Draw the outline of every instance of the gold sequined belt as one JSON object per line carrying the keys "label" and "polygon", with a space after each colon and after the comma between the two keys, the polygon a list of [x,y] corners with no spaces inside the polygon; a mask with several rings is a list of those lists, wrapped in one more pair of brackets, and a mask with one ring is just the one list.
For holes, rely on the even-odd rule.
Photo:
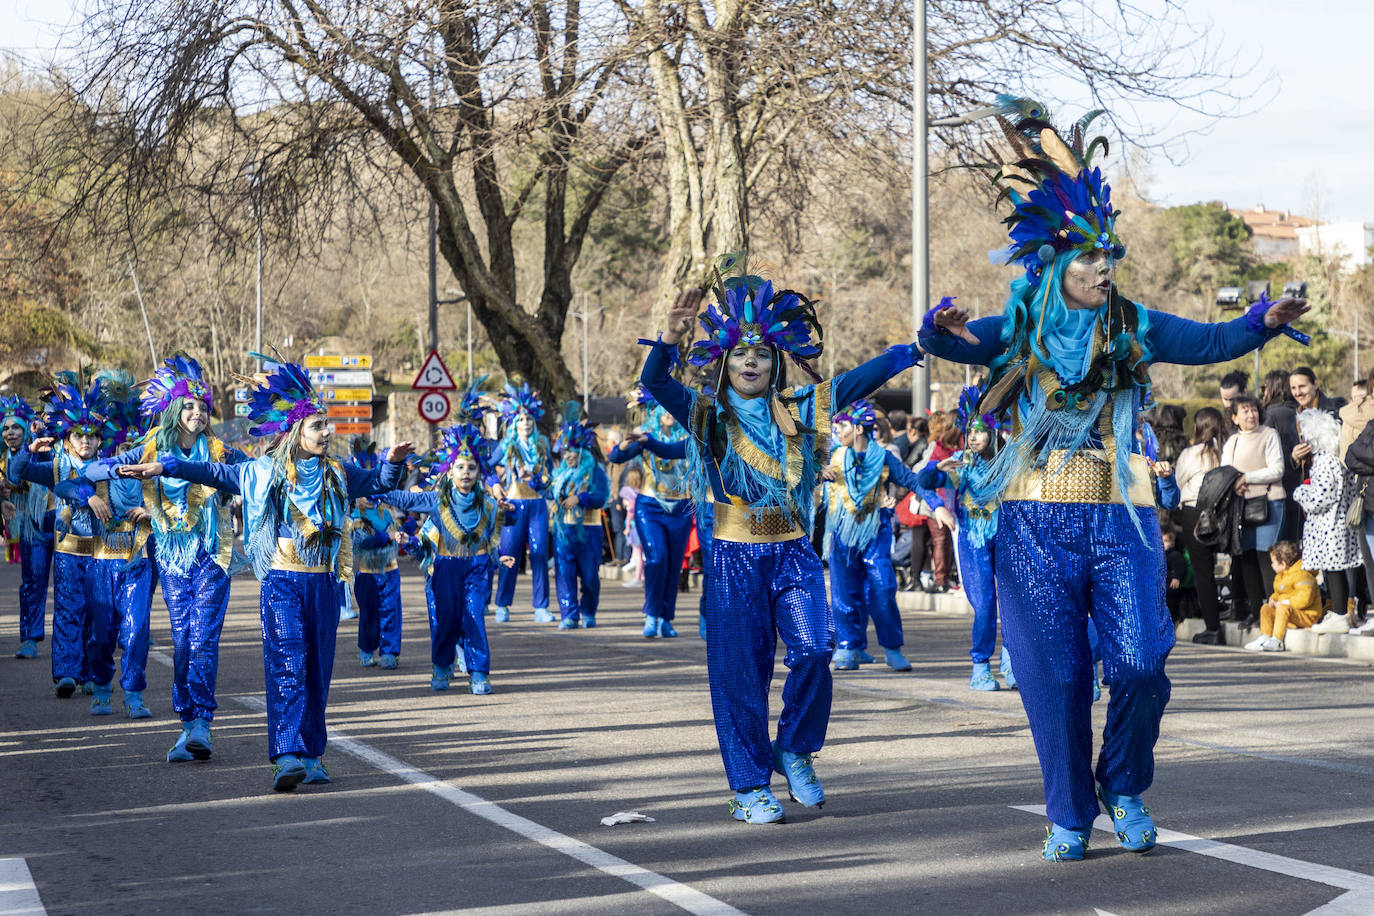
{"label": "gold sequined belt", "polygon": [[360,563],[358,568],[358,572],[372,574],[383,574],[395,570],[399,568],[398,560],[393,557],[384,564],[379,566],[375,565],[370,566],[366,564]]}
{"label": "gold sequined belt", "polygon": [[[1011,483],[1002,499],[1006,501],[1031,501],[1051,503],[1101,504],[1122,502],[1113,460],[1102,450],[1079,450],[1065,463],[1063,449],[1050,452],[1047,465],[1032,468]],[[1129,496],[1130,503],[1137,506],[1155,506],[1155,499],[1152,486],[1152,472],[1144,456],[1132,453],[1129,460],[1133,479]]]}
{"label": "gold sequined belt", "polygon": [[742,543],[781,543],[806,536],[806,531],[777,508],[756,509],[731,503],[714,502],[714,516],[713,539]]}
{"label": "gold sequined belt", "polygon": [[602,525],[602,510],[599,508],[586,509],[583,517],[582,524],[600,526]]}
{"label": "gold sequined belt", "polygon": [[541,499],[544,497],[526,482],[522,480],[518,480],[513,485],[507,494],[508,499],[531,500]]}
{"label": "gold sequined belt", "polygon": [[97,539],[91,536],[81,536],[70,534],[63,534],[58,540],[55,546],[56,552],[70,555],[90,557],[94,556]]}
{"label": "gold sequined belt", "polygon": [[326,565],[312,566],[305,563],[298,555],[294,540],[290,538],[277,538],[277,548],[271,560],[271,568],[276,570],[315,573],[325,573],[332,572],[331,566]]}

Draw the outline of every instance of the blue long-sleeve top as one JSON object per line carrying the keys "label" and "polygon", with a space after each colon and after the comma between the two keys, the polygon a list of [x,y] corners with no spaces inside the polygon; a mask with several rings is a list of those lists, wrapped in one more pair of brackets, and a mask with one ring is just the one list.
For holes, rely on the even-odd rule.
{"label": "blue long-sleeve top", "polygon": [[[825,497],[827,505],[827,532],[846,546],[860,550],[867,548],[877,534],[882,520],[887,517],[881,503],[890,483],[912,490],[916,483],[915,474],[903,464],[899,458],[870,439],[862,453],[842,446],[832,454],[831,467],[841,472],[836,479],[825,484]],[[852,452],[856,469],[868,449],[877,449],[882,455],[882,469],[856,501],[845,476],[845,466]],[[857,480],[855,485],[863,487],[863,480]]]}
{"label": "blue long-sleeve top", "polygon": [[[21,480],[49,488],[57,501],[54,528],[57,537],[68,536],[107,538],[113,528],[127,527],[128,516],[133,509],[142,506],[142,493],[139,481],[119,479],[108,482],[103,494],[80,478],[82,470],[91,462],[82,462],[64,448],[58,447],[51,454],[51,460],[36,459],[25,449],[12,457],[7,474],[14,483]],[[111,518],[108,525],[103,525],[88,507],[89,498],[100,494],[110,506]]]}
{"label": "blue long-sleeve top", "polygon": [[1178,508],[1181,501],[1181,493],[1175,475],[1171,474],[1167,477],[1155,476],[1158,489],[1159,506],[1164,509],[1169,510]]}
{"label": "blue long-sleeve top", "polygon": [[391,491],[378,496],[379,500],[407,512],[426,514],[429,518],[419,527],[414,548],[421,553],[421,566],[429,574],[435,556],[472,557],[496,553],[504,520],[504,511],[493,497],[484,491],[478,494],[481,501],[468,513],[456,512],[452,506],[444,504],[438,489],[423,491]]}
{"label": "blue long-sleeve top", "polygon": [[[921,350],[914,344],[892,346],[877,357],[819,384],[794,387],[783,393],[799,424],[821,431],[821,436],[808,435],[804,452],[810,453],[808,460],[815,462],[822,460],[828,448],[830,418],[835,411],[876,390],[898,373],[916,364]],[[701,438],[702,432],[695,428],[693,415],[700,395],[671,376],[673,348],[661,340],[653,343],[642,370],[641,382],[649,393],[674,416],[678,423],[691,431],[702,456],[711,498],[717,502],[731,502],[733,497],[742,499],[741,494],[731,493],[722,478],[719,465],[711,456],[712,445]],[[810,503],[801,507],[803,520],[810,524]],[[708,501],[706,493],[693,493],[698,504]]]}
{"label": "blue long-sleeve top", "polygon": [[17,450],[12,451],[0,442],[0,477],[9,483],[12,492],[8,498],[16,509],[15,525],[10,530],[17,534],[21,542],[38,541],[46,543],[52,540],[55,519],[56,501],[51,488],[10,476],[10,467],[15,457],[21,453],[28,454],[27,441]]}
{"label": "blue long-sleeve top", "polygon": [[[599,509],[604,507],[608,501],[610,488],[609,479],[604,467],[597,461],[593,466],[587,489],[576,493],[581,509]],[[550,489],[549,497],[556,499],[566,498],[566,494],[561,498]]]}
{"label": "blue long-sleeve top", "polygon": [[641,495],[656,502],[665,512],[674,513],[681,509],[686,512],[687,501],[681,497],[687,496],[687,437],[671,442],[665,442],[647,435],[643,441],[620,444],[613,448],[608,460],[614,463],[622,463],[643,456],[646,451],[652,458],[642,461],[643,483],[640,491]]}
{"label": "blue long-sleeve top", "polygon": [[685,459],[687,455],[687,439],[682,439],[672,442],[664,442],[652,436],[647,436],[641,441],[620,443],[613,447],[608,457],[608,462],[617,464],[625,463],[639,457],[646,451],[655,456],[666,459]]}
{"label": "blue long-sleeve top", "polygon": [[374,574],[384,573],[395,568],[399,548],[391,533],[395,522],[390,511],[382,506],[369,507],[364,509],[355,504],[351,512],[352,527],[351,534],[353,543],[355,564],[358,572]]}

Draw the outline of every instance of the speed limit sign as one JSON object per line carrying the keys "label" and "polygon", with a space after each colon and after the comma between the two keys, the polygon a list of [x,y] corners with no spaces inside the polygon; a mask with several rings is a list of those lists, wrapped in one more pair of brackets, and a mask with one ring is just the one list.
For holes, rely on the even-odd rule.
{"label": "speed limit sign", "polygon": [[432,424],[437,424],[443,421],[448,415],[450,411],[450,403],[446,395],[437,391],[429,391],[422,395],[418,403],[418,412],[423,419]]}

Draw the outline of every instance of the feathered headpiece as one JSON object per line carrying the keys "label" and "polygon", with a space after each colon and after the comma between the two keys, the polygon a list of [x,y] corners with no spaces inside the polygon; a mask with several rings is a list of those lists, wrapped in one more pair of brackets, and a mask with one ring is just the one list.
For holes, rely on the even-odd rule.
{"label": "feathered headpiece", "polygon": [[1003,189],[997,200],[1009,199],[1014,209],[1005,220],[1012,243],[1007,249],[993,253],[994,263],[1021,263],[1031,284],[1038,283],[1041,270],[1059,254],[1075,249],[1085,253],[1100,249],[1119,260],[1126,252],[1115,231],[1116,210],[1111,205],[1110,190],[1092,161],[1099,149],[1105,154],[1109,148],[1107,138],[1099,136],[1084,144],[1085,131],[1103,110],[1091,111],[1072,126],[1067,143],[1050,121],[1045,107],[1031,100],[1001,96],[1002,113],[996,118],[1009,147],[998,154],[1001,161],[992,181]]}
{"label": "feathered headpiece", "polygon": [[124,445],[142,438],[146,430],[144,419],[140,412],[139,398],[133,386],[133,377],[122,370],[111,370],[109,374],[97,373],[97,381],[106,405],[106,417],[105,444],[108,452],[113,455]]}
{"label": "feathered headpiece", "polygon": [[250,392],[248,402],[250,422],[256,424],[249,428],[249,433],[259,438],[287,432],[296,423],[312,415],[326,412],[325,405],[315,390],[305,370],[297,364],[281,361],[256,353],[249,355],[275,365],[265,376],[251,377],[235,376],[237,381],[254,386]]}
{"label": "feathered headpiece", "polygon": [[553,453],[558,454],[569,448],[595,450],[598,445],[595,425],[584,422],[580,402],[573,400],[565,402],[561,412],[562,418],[559,433],[553,447]]}
{"label": "feathered headpiece", "polygon": [[[820,378],[806,361],[821,355],[823,348],[823,332],[812,300],[792,290],[774,291],[772,282],[746,272],[742,256],[727,255],[722,266],[718,267],[713,291],[716,301],[698,319],[708,337],[694,343],[688,353],[688,362],[699,367],[714,363],[736,346],[768,345],[784,353],[814,379]],[[743,275],[726,278],[726,271],[737,271]]]}
{"label": "feathered headpiece", "polygon": [[33,409],[22,396],[15,395],[11,396],[0,396],[0,421],[11,416],[23,421],[26,431],[30,422],[36,414]]}
{"label": "feathered headpiece", "polygon": [[956,412],[956,420],[959,428],[966,433],[975,428],[980,428],[990,433],[997,431],[1000,425],[994,414],[990,412],[981,414],[976,411],[983,393],[979,386],[969,385],[961,389]]}
{"label": "feathered headpiece", "polygon": [[431,472],[437,477],[447,472],[459,458],[467,458],[475,462],[484,477],[493,471],[490,452],[491,444],[483,435],[480,428],[470,423],[460,423],[441,429],[439,436],[439,443],[435,450],[436,462]]}
{"label": "feathered headpiece", "polygon": [[213,394],[208,384],[204,381],[203,370],[195,359],[183,353],[177,353],[163,361],[164,365],[156,369],[151,378],[145,382],[141,400],[141,408],[144,414],[150,416],[159,416],[178,398],[186,397],[204,402],[209,407],[213,405]]}
{"label": "feathered headpiece", "polygon": [[352,436],[350,443],[351,460],[360,467],[371,470],[379,465],[379,457],[375,449],[376,443],[366,436],[360,434]]}
{"label": "feathered headpiece", "polygon": [[102,396],[100,382],[93,382],[84,395],[80,388],[57,380],[52,387],[44,390],[42,395],[46,403],[45,420],[49,433],[62,439],[74,431],[107,438],[108,405]]}
{"label": "feathered headpiece", "polygon": [[543,417],[544,409],[537,392],[532,389],[527,382],[517,376],[503,386],[503,399],[500,407],[503,421],[512,422],[523,412],[528,414],[536,421]]}
{"label": "feathered headpiece", "polygon": [[453,411],[453,416],[457,424],[469,423],[479,426],[485,413],[497,407],[491,395],[482,388],[489,376],[483,375],[473,379],[462,392]]}
{"label": "feathered headpiece", "polygon": [[833,416],[832,423],[846,421],[864,429],[871,429],[876,425],[877,415],[874,405],[867,399],[859,399]]}

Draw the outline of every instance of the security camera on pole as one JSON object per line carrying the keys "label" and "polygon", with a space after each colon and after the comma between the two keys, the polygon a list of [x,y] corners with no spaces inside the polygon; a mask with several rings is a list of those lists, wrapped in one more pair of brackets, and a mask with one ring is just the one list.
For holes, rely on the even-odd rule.
{"label": "security camera on pole", "polygon": [[423,364],[412,385],[413,389],[422,392],[418,405],[418,411],[422,419],[434,426],[444,421],[450,413],[450,402],[443,392],[455,390],[456,386],[451,374],[437,351],[432,349]]}

